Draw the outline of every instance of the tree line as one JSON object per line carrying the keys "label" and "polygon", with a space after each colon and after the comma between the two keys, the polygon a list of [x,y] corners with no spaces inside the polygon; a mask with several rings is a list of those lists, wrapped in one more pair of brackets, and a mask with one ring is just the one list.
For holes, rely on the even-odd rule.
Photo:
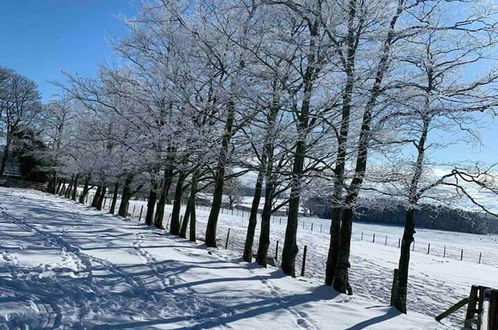
{"label": "tree line", "polygon": [[[487,234],[498,233],[498,222],[495,218],[486,213],[460,209],[443,205],[437,205],[422,203],[416,210],[417,215],[416,220],[416,227],[421,228],[480,234]],[[380,206],[368,205],[357,207],[356,212],[354,217],[354,221],[393,225],[403,225],[406,212],[406,208],[403,204],[384,199],[375,202]],[[330,206],[330,201],[315,197],[305,200],[304,205],[308,213],[326,219],[330,219],[332,214],[332,210]]]}
{"label": "tree line", "polygon": [[[94,185],[97,189],[92,204],[99,209],[109,188],[114,192],[111,210],[125,217],[128,201],[139,192],[147,191],[146,225],[163,228],[166,203],[173,203],[169,233],[196,240],[196,201],[200,192],[211,191],[211,206],[204,240],[207,247],[217,247],[217,223],[227,186],[242,175],[252,175],[255,181],[243,256],[244,260],[266,266],[271,236],[271,214],[284,209],[288,214],[280,268],[286,275],[295,276],[298,221],[305,197],[317,193],[330,199],[331,221],[328,259],[324,267],[325,283],[339,292],[353,294],[349,278],[352,225],[358,209],[380,195],[404,205],[404,230],[398,268],[392,291],[392,305],[405,313],[410,249],[415,233],[416,211],[423,199],[450,204],[465,197],[485,212],[493,213],[472,194],[477,190],[496,193],[492,166],[441,161],[433,156],[453,142],[477,142],[479,123],[487,116],[493,116],[498,104],[496,60],[497,10],[486,1],[388,0],[373,1],[357,0],[156,0],[143,3],[135,17],[126,19],[127,35],[112,41],[119,65],[99,65],[96,79],[66,73],[66,80],[56,83],[62,93],[42,108],[43,136],[48,149],[38,154],[49,174],[48,192],[62,192],[75,200],[77,187],[81,186],[80,203]],[[1,97],[0,118],[4,118],[9,105],[8,94]],[[184,218],[180,221],[182,195],[188,200]],[[254,241],[258,218],[261,224],[258,243]],[[121,190],[121,204],[117,205],[117,193]]]}

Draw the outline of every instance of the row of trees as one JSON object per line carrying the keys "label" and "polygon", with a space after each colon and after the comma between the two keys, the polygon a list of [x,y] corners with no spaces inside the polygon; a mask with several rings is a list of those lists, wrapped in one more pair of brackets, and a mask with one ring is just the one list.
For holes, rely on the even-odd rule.
{"label": "row of trees", "polygon": [[[136,17],[126,20],[129,36],[115,41],[113,45],[120,60],[118,67],[100,66],[95,80],[67,73],[67,81],[59,84],[65,96],[48,105],[46,135],[51,149],[44,154],[52,166],[49,191],[57,192],[64,179],[73,187],[84,184],[80,199],[84,199],[92,184],[98,186],[93,205],[100,208],[107,189],[112,187],[114,200],[111,212],[115,212],[117,191],[122,190],[119,214],[126,215],[127,201],[140,191],[148,191],[146,223],[163,229],[164,208],[173,194],[170,233],[187,237],[196,241],[196,202],[199,192],[209,187],[213,194],[204,242],[209,248],[217,245],[217,224],[227,182],[247,173],[254,173],[255,185],[243,257],[251,263],[259,210],[263,203],[256,261],[266,267],[272,213],[285,209],[288,215],[281,267],[285,274],[295,276],[295,262],[298,251],[297,226],[303,197],[311,191],[328,195],[332,204],[329,256],[324,268],[327,284],[344,293],[352,293],[349,277],[352,222],[356,208],[382,194],[404,201],[407,210],[399,266],[392,296],[393,306],[406,313],[408,269],[417,206],[423,197],[443,202],[462,194],[484,209],[469,191],[469,184],[495,192],[491,169],[465,168],[446,163],[440,167],[430,159],[430,152],[449,144],[449,132],[458,131],[472,138],[481,112],[492,113],[498,104],[495,87],[498,77],[493,55],[497,40],[496,11],[485,1],[391,0],[312,0],[155,0],[144,3]],[[180,223],[180,204],[183,196],[188,200],[184,221]]]}

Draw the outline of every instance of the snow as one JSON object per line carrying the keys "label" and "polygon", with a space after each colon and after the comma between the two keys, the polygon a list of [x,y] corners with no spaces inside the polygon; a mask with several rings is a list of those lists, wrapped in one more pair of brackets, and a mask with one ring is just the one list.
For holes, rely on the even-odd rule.
{"label": "snow", "polygon": [[362,295],[349,296],[339,295],[316,279],[286,277],[276,268],[263,269],[241,261],[237,252],[206,248],[200,243],[196,244],[166,234],[162,231],[148,228],[134,220],[124,220],[62,198],[31,190],[0,188],[0,329],[69,328],[94,328],[98,329],[135,328],[151,329],[214,328],[256,329],[265,328],[293,329],[297,328],[318,329],[424,329],[447,328],[427,316],[412,312],[407,315],[401,315],[377,300],[369,299]]}
{"label": "snow", "polygon": [[[442,312],[469,294],[471,285],[480,285],[498,288],[498,277],[490,274],[498,274],[498,244],[495,236],[487,236],[427,230],[419,230],[416,235],[416,248],[411,260],[408,305],[408,309],[433,317]],[[397,267],[399,256],[398,239],[403,231],[400,227],[355,223],[353,227],[353,238],[351,256],[351,269],[350,274],[353,288],[358,295],[385,304],[389,303],[391,285],[393,270]],[[297,241],[300,249],[297,259],[298,270],[301,267],[303,246],[307,244],[306,276],[323,281],[325,264],[329,245],[329,236],[326,232],[330,225],[329,220],[302,218],[299,225]],[[226,235],[226,228],[231,227],[231,249],[242,252],[247,220],[223,214],[219,222],[220,236]],[[280,241],[280,253],[285,234],[285,219],[276,217],[271,225],[272,235],[270,253],[275,253],[275,241]],[[464,308],[444,322],[457,326],[463,319]],[[483,251],[483,264],[478,264],[478,251]],[[207,209],[200,213],[201,221],[207,218]],[[464,249],[464,261],[459,260],[460,247]],[[447,255],[444,259],[441,253],[443,246],[447,246]],[[427,255],[427,242],[431,242],[431,254]],[[376,232],[376,244],[372,243],[372,235]],[[388,245],[384,246],[386,234],[388,238]],[[312,221],[314,225],[314,231],[310,231]],[[322,223],[322,233],[318,232]],[[205,228],[204,222],[199,228]],[[365,234],[361,241],[361,232]]]}
{"label": "snow", "polygon": [[[498,235],[480,235],[433,230],[419,229],[415,236],[415,250],[412,254],[409,286],[408,309],[425,315],[432,318],[445,310],[468,295],[472,285],[481,285],[491,287],[498,287],[498,277],[491,274],[498,274]],[[354,223],[353,228],[353,238],[351,256],[351,269],[350,274],[355,294],[384,305],[389,303],[393,271],[397,266],[399,257],[398,240],[402,235],[402,227],[359,223]],[[329,243],[329,236],[326,232],[330,225],[330,221],[322,219],[301,217],[299,222],[297,242],[300,250],[297,257],[297,268],[300,272],[304,244],[308,246],[305,276],[319,283],[323,282],[325,265]],[[223,210],[218,222],[218,245],[224,248],[228,227],[230,230],[229,250],[237,251],[239,257],[243,250],[248,216],[247,212]],[[279,241],[279,258],[285,235],[285,217],[274,217],[271,224],[271,241],[269,254],[275,255],[276,242]],[[197,210],[198,220],[198,236],[203,237],[209,212],[209,207],[201,207]],[[459,312],[444,320],[444,323],[456,327],[462,324],[465,308],[462,308]],[[132,201],[130,211],[135,206],[137,217],[141,206],[146,204],[142,201]],[[464,259],[460,261],[460,250],[464,249]],[[427,253],[427,243],[431,244],[430,256]],[[167,205],[166,213],[171,213],[171,205]],[[376,233],[376,243],[372,243],[373,233]],[[443,250],[446,245],[447,252],[443,259]],[[477,263],[482,252],[482,264]],[[259,223],[255,233],[258,238]],[[386,235],[389,243],[384,246]],[[257,250],[257,237],[254,249]],[[311,222],[314,228],[311,232]],[[363,231],[363,240],[360,239]]]}

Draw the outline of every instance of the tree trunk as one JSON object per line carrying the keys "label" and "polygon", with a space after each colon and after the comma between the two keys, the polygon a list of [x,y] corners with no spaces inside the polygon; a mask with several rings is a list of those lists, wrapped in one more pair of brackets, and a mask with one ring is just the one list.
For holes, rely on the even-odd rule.
{"label": "tree trunk", "polygon": [[295,259],[298,252],[297,241],[296,242],[299,213],[301,181],[302,173],[304,165],[305,141],[298,141],[296,148],[296,153],[294,158],[294,162],[292,174],[292,186],[289,200],[288,213],[288,218],[282,257],[281,267],[284,273],[291,276],[295,276]]}
{"label": "tree trunk", "polygon": [[185,238],[187,237],[187,231],[189,220],[191,208],[190,205],[191,205],[190,198],[187,203],[183,219],[183,222],[181,223],[180,236],[180,237]]}
{"label": "tree trunk", "polygon": [[167,166],[164,171],[164,177],[162,189],[159,201],[157,205],[156,212],[154,220],[154,226],[157,228],[164,229],[163,222],[165,205],[168,198],[169,191],[173,178],[173,166]]}
{"label": "tree trunk", "polygon": [[255,230],[257,225],[257,221],[258,211],[262,193],[262,186],[264,177],[263,174],[263,169],[260,169],[256,183],[249,219],[245,243],[244,247],[243,260],[247,262],[252,262],[252,252],[254,240]]}
{"label": "tree trunk", "polygon": [[150,226],[153,224],[154,218],[154,211],[157,199],[157,194],[156,190],[157,188],[157,184],[155,180],[151,181],[151,185],[148,198],[147,206],[147,210],[145,220],[146,225]]}
{"label": "tree trunk", "polygon": [[[406,313],[407,309],[406,305],[409,267],[410,257],[410,247],[414,240],[415,228],[415,207],[418,203],[419,198],[418,187],[423,170],[425,157],[425,146],[429,131],[429,125],[430,121],[429,117],[423,117],[423,122],[422,131],[417,146],[417,152],[418,152],[415,170],[410,186],[410,191],[408,200],[409,204],[406,211],[404,232],[400,249],[400,256],[397,275],[393,280],[393,289],[391,293],[391,304],[402,313]],[[426,107],[429,108],[429,99],[427,95],[426,100]],[[427,90],[432,90],[433,85],[429,85]]]}
{"label": "tree trunk", "polygon": [[114,186],[113,195],[110,209],[109,213],[111,214],[115,214],[115,210],[117,202],[119,187],[119,179],[117,179]]}
{"label": "tree trunk", "polygon": [[91,206],[96,208],[98,206],[98,202],[102,191],[103,185],[103,183],[100,183],[97,188],[95,195],[93,197],[92,201]]}
{"label": "tree trunk", "polygon": [[71,199],[74,201],[76,201],[77,192],[78,186],[78,182],[80,174],[78,172],[75,177],[72,193]]}
{"label": "tree trunk", "polygon": [[74,175],[72,175],[68,186],[65,192],[64,197],[69,199],[71,195],[71,193],[74,183]]}
{"label": "tree trunk", "polygon": [[383,42],[373,84],[370,90],[370,95],[364,109],[361,124],[361,128],[357,146],[356,161],[353,179],[349,187],[343,212],[341,224],[339,244],[339,252],[333,287],[340,292],[352,294],[352,290],[349,281],[348,274],[350,265],[349,261],[353,213],[353,209],[364,180],[366,172],[368,159],[369,144],[371,136],[371,123],[373,116],[373,112],[378,98],[382,92],[382,83],[385,75],[388,71],[390,64],[391,46],[393,45],[395,36],[395,28],[397,21],[405,7],[405,0],[398,0],[398,4],[396,12],[391,19],[386,37]]}
{"label": "tree trunk", "polygon": [[218,168],[216,178],[215,186],[212,203],[207,225],[205,236],[206,242],[206,246],[211,247],[217,247],[216,238],[217,224],[219,213],[221,208],[223,192],[224,181],[225,167],[224,163],[218,162]]}
{"label": "tree trunk", "polygon": [[265,184],[265,201],[262,214],[261,226],[261,230],[259,240],[258,251],[256,259],[257,263],[265,267],[267,266],[267,255],[270,242],[270,227],[271,213],[273,198],[274,187],[272,178],[267,178]]}
{"label": "tree trunk", "polygon": [[[298,250],[296,239],[299,214],[301,186],[301,182],[306,154],[306,138],[308,134],[310,105],[315,77],[317,73],[316,68],[313,64],[315,63],[315,54],[311,53],[308,57],[308,65],[303,80],[304,90],[303,99],[298,119],[297,128],[299,136],[296,144],[291,181],[291,191],[289,199],[288,216],[284,245],[282,253],[282,257],[281,268],[284,273],[291,276],[295,276],[295,260]],[[311,37],[310,46],[313,47],[315,43],[314,36],[317,36],[316,26],[310,31]]]}
{"label": "tree trunk", "polygon": [[175,235],[180,235],[180,221],[181,201],[183,190],[183,184],[185,180],[186,176],[184,171],[180,171],[177,182],[175,190],[175,195],[173,205],[172,213],[171,215],[170,234]]}
{"label": "tree trunk", "polygon": [[101,191],[97,204],[97,208],[98,210],[102,210],[103,208],[103,204],[105,197],[107,189],[107,187],[103,184],[102,183],[102,187]]}
{"label": "tree trunk", "polygon": [[126,218],[127,216],[127,210],[129,201],[131,197],[131,186],[133,178],[133,176],[129,174],[126,177],[123,187],[121,201],[118,212],[119,215]]}
{"label": "tree trunk", "polygon": [[339,253],[340,233],[340,226],[341,220],[342,208],[338,207],[334,207],[332,211],[332,217],[330,231],[330,243],[326,267],[325,282],[326,285],[331,286],[333,283],[337,266],[337,262]]}
{"label": "tree trunk", "polygon": [[51,171],[51,178],[47,187],[47,191],[52,194],[54,194],[56,193],[56,189],[58,181],[57,178],[57,174],[55,171]]}
{"label": "tree trunk", "polygon": [[[352,96],[354,85],[355,56],[356,52],[354,44],[356,39],[354,27],[352,23],[348,28],[348,57],[345,70],[347,76],[345,90],[343,96],[343,103],[342,107],[340,132],[338,137],[338,141],[336,163],[334,171],[335,176],[334,183],[333,205],[330,232],[330,241],[326,266],[325,279],[325,284],[331,286],[334,280],[336,271],[340,245],[340,233],[342,209],[343,188],[345,184],[344,179],[347,153],[347,144],[349,132]],[[354,20],[356,13],[354,6],[350,7],[350,21]]]}
{"label": "tree trunk", "polygon": [[215,183],[215,188],[213,194],[213,198],[205,235],[205,242],[207,247],[217,247],[216,239],[217,223],[222,202],[224,183],[226,161],[227,163],[230,143],[233,132],[232,133],[235,117],[235,106],[233,101],[229,101],[227,109],[228,110],[224,133],[219,157],[217,167]]}
{"label": "tree trunk", "polygon": [[61,187],[60,193],[59,191],[59,196],[62,196],[60,197],[64,196],[66,189],[66,184],[64,179],[62,186]]}
{"label": "tree trunk", "polygon": [[391,301],[393,306],[399,311],[403,313],[407,312],[406,306],[407,292],[408,279],[410,255],[410,247],[414,240],[415,228],[415,223],[414,219],[415,211],[412,207],[406,211],[404,232],[401,245],[398,269],[398,276],[397,280],[394,284],[395,289],[391,294]]}
{"label": "tree trunk", "polygon": [[[255,230],[257,223],[258,210],[262,193],[262,188],[263,180],[266,176],[266,179],[273,177],[273,164],[274,146],[275,126],[276,120],[280,107],[280,100],[278,90],[278,81],[274,79],[273,86],[273,98],[269,113],[267,117],[265,141],[261,158],[261,166],[259,170],[252,203],[247,232],[244,250],[243,259],[248,262],[252,262],[252,252]],[[267,206],[268,190],[265,191],[265,206]],[[262,254],[265,254],[265,266],[266,262],[267,247],[265,252],[261,251]],[[262,219],[267,219],[267,215],[263,213]],[[261,227],[261,232],[263,235],[263,230]]]}
{"label": "tree trunk", "polygon": [[352,294],[352,290],[349,281],[349,272],[350,264],[349,260],[350,254],[350,248],[352,228],[353,211],[351,207],[345,207],[342,212],[342,218],[340,232],[340,247],[338,255],[337,264],[333,286],[338,292]]}
{"label": "tree trunk", "polygon": [[189,236],[189,240],[195,242],[196,240],[196,199],[198,180],[199,174],[199,170],[197,170],[193,173],[191,185],[190,200],[190,221]]}
{"label": "tree trunk", "polygon": [[65,180],[64,179],[60,179],[58,183],[57,189],[56,190],[56,194],[60,195],[61,190],[65,182]]}
{"label": "tree trunk", "polygon": [[88,174],[85,178],[85,180],[83,190],[80,196],[79,197],[79,203],[84,204],[85,202],[85,198],[87,195],[90,189],[89,187],[89,183],[91,179],[91,176],[89,175]]}

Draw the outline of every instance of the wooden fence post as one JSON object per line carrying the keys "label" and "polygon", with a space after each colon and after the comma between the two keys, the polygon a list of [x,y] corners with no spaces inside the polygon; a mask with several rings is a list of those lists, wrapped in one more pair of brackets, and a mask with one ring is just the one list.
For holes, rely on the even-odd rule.
{"label": "wooden fence post", "polygon": [[447,257],[446,256],[446,246],[444,246],[443,254],[443,258]]}
{"label": "wooden fence post", "polygon": [[430,253],[430,243],[428,243],[428,247],[427,252],[428,256]]}
{"label": "wooden fence post", "polygon": [[387,246],[388,237],[386,234],[385,241],[385,245]]}
{"label": "wooden fence post", "polygon": [[313,223],[311,223],[311,231],[313,231]]}
{"label": "wooden fence post", "polygon": [[375,243],[375,233],[373,233],[372,240],[373,243]]}
{"label": "wooden fence post", "polygon": [[493,330],[494,330],[498,329],[498,290],[491,290],[490,293],[489,304],[488,323],[488,329]]}
{"label": "wooden fence post", "polygon": [[363,240],[363,232],[361,232],[361,240]]}
{"label": "wooden fence post", "polygon": [[228,249],[229,238],[230,234],[230,228],[228,228],[227,236],[226,238],[225,249]]}
{"label": "wooden fence post", "polygon": [[301,276],[304,277],[305,271],[306,261],[307,249],[307,245],[304,246],[303,257],[301,273]]}
{"label": "wooden fence post", "polygon": [[474,315],[476,311],[478,287],[473,285],[470,292],[466,315],[465,318],[465,327],[470,328],[472,328],[472,326]]}
{"label": "wooden fence post", "polygon": [[400,248],[401,242],[401,238],[398,238],[398,248]]}
{"label": "wooden fence post", "polygon": [[135,209],[136,205],[133,205],[133,207],[131,216],[132,220],[135,213]]}
{"label": "wooden fence post", "polygon": [[460,261],[461,260],[463,260],[463,249],[461,249]]}
{"label": "wooden fence post", "polygon": [[275,258],[275,260],[278,260],[278,254],[279,242],[277,239],[276,243]]}

